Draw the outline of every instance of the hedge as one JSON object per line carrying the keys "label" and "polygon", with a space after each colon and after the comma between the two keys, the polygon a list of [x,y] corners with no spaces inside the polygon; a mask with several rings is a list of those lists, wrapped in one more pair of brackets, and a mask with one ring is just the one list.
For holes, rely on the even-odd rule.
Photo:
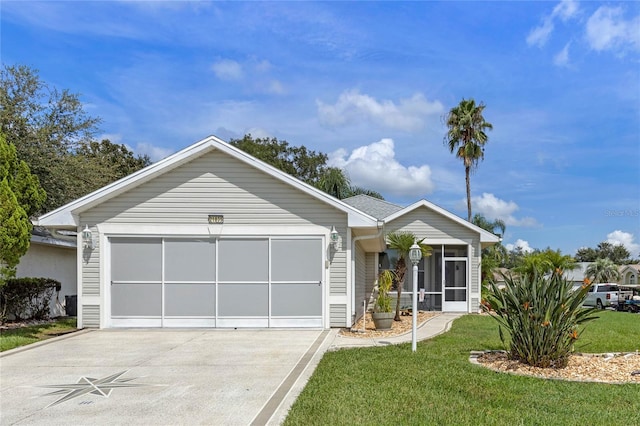
{"label": "hedge", "polygon": [[55,291],[59,292],[62,284],[58,281],[50,278],[31,278],[11,278],[6,280],[4,285],[0,286],[0,323],[4,323],[8,317],[16,320],[31,319],[49,319],[50,311],[49,303]]}

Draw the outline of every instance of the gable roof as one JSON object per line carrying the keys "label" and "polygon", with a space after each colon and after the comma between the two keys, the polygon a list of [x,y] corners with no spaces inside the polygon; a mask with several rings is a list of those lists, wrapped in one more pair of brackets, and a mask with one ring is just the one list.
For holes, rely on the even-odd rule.
{"label": "gable roof", "polygon": [[219,150],[309,195],[346,213],[348,217],[348,226],[377,229],[378,223],[377,219],[335,198],[330,195],[299,180],[229,144],[214,136],[210,136],[164,159],[69,203],[39,217],[37,221],[37,225],[55,228],[74,228],[79,226],[78,215],[83,212],[93,207],[127,191],[214,150]]}
{"label": "gable roof", "polygon": [[422,199],[384,218],[385,222],[387,223],[400,217],[410,212],[419,208],[424,207],[437,213],[457,223],[462,226],[480,234],[480,243],[493,244],[500,242],[501,238],[488,231],[485,230],[434,204],[426,200]]}
{"label": "gable roof", "polygon": [[501,241],[500,237],[475,225],[444,209],[424,199],[405,207],[372,197],[367,195],[362,194],[356,196],[344,199],[343,201],[368,214],[381,220],[388,223],[420,207],[424,207],[444,216],[449,219],[479,234],[480,234],[480,242],[486,245],[494,244]]}

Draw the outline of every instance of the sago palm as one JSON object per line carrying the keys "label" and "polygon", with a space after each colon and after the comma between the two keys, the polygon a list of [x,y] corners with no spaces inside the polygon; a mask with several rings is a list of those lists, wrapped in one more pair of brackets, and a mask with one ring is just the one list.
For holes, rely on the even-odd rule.
{"label": "sago palm", "polygon": [[431,254],[431,247],[422,243],[423,239],[418,240],[414,234],[409,232],[392,232],[387,235],[387,244],[390,249],[396,250],[398,254],[394,272],[397,286],[397,300],[394,321],[400,321],[400,300],[402,292],[402,288],[407,269],[407,259],[411,248],[415,241],[421,249],[423,258]]}
{"label": "sago palm", "polygon": [[473,99],[463,99],[458,106],[451,109],[446,117],[446,124],[448,129],[444,142],[448,147],[451,153],[455,153],[456,157],[460,158],[463,162],[465,170],[468,216],[468,221],[472,220],[471,209],[470,176],[471,172],[477,165],[479,161],[484,158],[484,146],[487,142],[488,138],[484,130],[491,130],[493,127],[491,123],[484,120],[483,113],[485,107],[484,103],[476,104]]}

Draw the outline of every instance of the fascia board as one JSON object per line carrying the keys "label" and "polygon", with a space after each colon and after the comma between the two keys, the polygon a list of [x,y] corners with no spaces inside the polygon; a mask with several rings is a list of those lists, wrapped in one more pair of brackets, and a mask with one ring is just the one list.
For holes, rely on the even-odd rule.
{"label": "fascia board", "polygon": [[376,226],[376,219],[321,191],[238,149],[214,136],[211,136],[147,167],[41,216],[37,221],[37,225],[51,227],[79,227],[78,215],[88,209],[152,179],[212,150],[217,149],[274,177],[348,214],[348,226]]}
{"label": "fascia board", "polygon": [[174,168],[187,161],[205,153],[212,149],[210,141],[212,136],[188,147],[162,160],[110,184],[41,216],[37,220],[38,225],[47,227],[67,227],[79,225],[78,214],[90,208],[124,192]]}
{"label": "fascia board", "polygon": [[308,184],[297,179],[266,163],[227,143],[220,141],[222,143],[217,148],[226,153],[270,175],[275,178],[284,182],[311,196],[324,202],[348,214],[348,227],[369,227],[377,225],[377,219],[355,208]]}
{"label": "fascia board", "polygon": [[385,222],[390,222],[420,207],[424,207],[434,211],[463,226],[480,234],[480,242],[485,243],[494,244],[500,241],[499,237],[469,222],[446,210],[432,203],[425,200],[420,200],[385,218]]}

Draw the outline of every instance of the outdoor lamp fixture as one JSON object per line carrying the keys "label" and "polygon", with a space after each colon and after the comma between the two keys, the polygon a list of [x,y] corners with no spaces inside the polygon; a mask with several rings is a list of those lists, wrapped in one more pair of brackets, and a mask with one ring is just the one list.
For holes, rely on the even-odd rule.
{"label": "outdoor lamp fixture", "polygon": [[93,236],[91,231],[88,227],[88,225],[85,225],[85,229],[82,232],[83,248],[87,249],[91,249],[90,250],[94,248]]}
{"label": "outdoor lamp fixture", "polygon": [[414,239],[414,243],[411,247],[409,251],[409,258],[413,266],[413,289],[412,312],[412,351],[416,353],[417,345],[416,339],[417,329],[417,293],[418,281],[418,264],[422,257],[422,251],[420,247]]}
{"label": "outdoor lamp fixture", "polygon": [[331,228],[330,234],[330,238],[333,245],[333,248],[336,249],[338,248],[339,240],[339,235],[337,231],[333,225]]}

